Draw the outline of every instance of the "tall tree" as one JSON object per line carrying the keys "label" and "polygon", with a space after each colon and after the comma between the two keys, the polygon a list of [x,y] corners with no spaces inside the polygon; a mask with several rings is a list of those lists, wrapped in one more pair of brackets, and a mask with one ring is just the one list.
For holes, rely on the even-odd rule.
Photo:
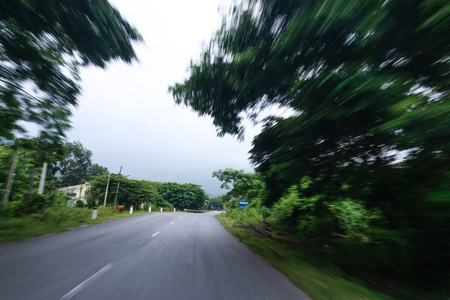
{"label": "tall tree", "polygon": [[[136,208],[140,207],[140,203],[146,203],[150,205],[157,206],[159,205],[164,206],[168,205],[162,197],[158,193],[155,188],[160,183],[143,180],[134,180],[125,175],[126,176],[121,176],[121,180],[119,192],[117,196],[118,204],[125,205],[128,209],[132,204]],[[91,183],[91,193],[94,199],[99,204],[103,204],[107,185],[108,177],[105,173],[104,174],[93,176]],[[107,199],[106,201],[108,205],[113,206],[116,195],[116,187],[111,183],[108,188]],[[118,174],[111,174],[110,181],[113,182],[117,182],[118,178]]]}
{"label": "tall tree", "polygon": [[222,182],[221,187],[225,189],[230,189],[227,195],[237,198],[242,197],[250,201],[258,196],[260,191],[263,189],[264,185],[258,173],[250,173],[243,170],[237,170],[229,168],[224,169],[226,170],[220,170],[213,172],[213,177],[215,177]]}
{"label": "tall tree", "polygon": [[170,88],[177,102],[191,107],[200,114],[212,116],[220,135],[228,133],[242,137],[243,129],[241,122],[244,115],[255,119],[260,109],[270,106],[278,106],[293,110],[294,114],[288,118],[270,117],[265,119],[263,132],[254,139],[250,157],[264,177],[267,191],[266,204],[274,204],[290,185],[298,184],[306,174],[313,179],[304,196],[320,195],[316,205],[325,208],[324,203],[347,198],[364,200],[364,205],[381,208],[388,228],[402,231],[410,256],[404,259],[415,263],[412,269],[421,276],[430,275],[449,258],[441,256],[442,250],[450,244],[442,228],[449,228],[447,216],[450,210],[448,176],[450,172],[450,103],[449,99],[450,69],[449,1],[381,0],[365,1],[349,0],[291,1],[271,0],[247,1],[232,10],[232,14],[203,54],[199,63],[191,63],[191,75],[186,81]]}
{"label": "tall tree", "polygon": [[52,138],[60,139],[69,125],[70,109],[78,103],[76,98],[80,91],[79,82],[79,67],[91,65],[104,68],[109,61],[118,59],[127,62],[135,60],[136,56],[131,43],[143,40],[136,29],[123,19],[119,12],[105,0],[91,1],[87,0],[73,1],[49,0],[44,2],[36,0],[24,0],[22,1],[0,1],[0,91],[0,137],[11,139],[19,131],[25,131],[19,122],[24,121],[36,123],[42,127],[41,135],[45,139]]}
{"label": "tall tree", "polygon": [[79,141],[76,141],[72,143],[69,142],[64,145],[64,150],[65,154],[63,159],[59,161],[54,164],[52,170],[54,175],[58,175],[59,172],[59,179],[61,187],[67,186],[71,186],[81,184],[86,181],[90,180],[92,172],[92,151],[84,147]]}
{"label": "tall tree", "polygon": [[[326,168],[333,168],[337,173],[344,167],[363,166],[390,166],[400,151],[405,159],[419,168],[421,159],[434,163],[421,165],[422,172],[441,173],[449,168],[448,158],[450,143],[444,137],[450,137],[449,72],[450,62],[448,58],[450,39],[446,33],[450,20],[446,17],[449,5],[446,1],[360,1],[286,1],[262,0],[248,1],[233,10],[230,22],[224,24],[198,64],[191,64],[191,76],[183,83],[170,88],[177,102],[190,106],[201,115],[206,114],[212,116],[220,134],[228,133],[242,135],[241,119],[244,112],[251,118],[256,117],[258,109],[273,105],[289,108],[296,113],[290,118],[266,118],[264,132],[253,141],[252,160],[273,184],[268,183],[268,189],[273,190],[281,184],[284,189],[297,182],[306,174],[317,176]],[[273,202],[278,197],[269,197]]]}
{"label": "tall tree", "polygon": [[200,210],[203,206],[207,197],[205,192],[199,185],[191,184],[182,184],[170,182],[160,184],[157,189],[157,190],[160,195],[167,201],[172,204],[175,208],[182,209],[186,208]]}

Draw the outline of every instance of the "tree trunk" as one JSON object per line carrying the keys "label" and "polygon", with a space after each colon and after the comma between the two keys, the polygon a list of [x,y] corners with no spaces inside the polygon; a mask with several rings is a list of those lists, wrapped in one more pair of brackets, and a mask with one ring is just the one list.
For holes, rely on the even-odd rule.
{"label": "tree trunk", "polygon": [[34,183],[34,178],[36,171],[36,169],[34,168],[32,168],[30,176],[30,181],[28,189],[28,196],[26,208],[26,214],[28,215],[30,214],[32,198],[32,191]]}
{"label": "tree trunk", "polygon": [[16,169],[17,165],[18,156],[18,152],[16,149],[13,154],[13,156],[9,173],[5,191],[3,200],[4,208],[9,199],[10,194]]}
{"label": "tree trunk", "polygon": [[38,194],[43,194],[44,192],[45,181],[46,177],[47,169],[47,162],[44,162],[43,165],[43,167],[41,175],[40,182],[38,190]]}

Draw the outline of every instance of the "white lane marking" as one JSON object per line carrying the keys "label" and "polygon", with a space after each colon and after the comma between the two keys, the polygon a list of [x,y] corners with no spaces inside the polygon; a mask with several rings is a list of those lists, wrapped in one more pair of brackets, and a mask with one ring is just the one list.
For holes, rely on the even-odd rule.
{"label": "white lane marking", "polygon": [[151,236],[154,237],[160,233],[160,231],[159,231],[155,233]]}
{"label": "white lane marking", "polygon": [[84,281],[74,288],[60,299],[61,300],[66,300],[70,299],[74,296],[80,291],[82,290],[87,283],[89,281],[94,279],[98,277],[105,272],[111,268],[114,264],[115,263],[110,263],[104,267],[93,275]]}
{"label": "white lane marking", "polygon": [[175,223],[173,222],[170,223],[171,225]]}

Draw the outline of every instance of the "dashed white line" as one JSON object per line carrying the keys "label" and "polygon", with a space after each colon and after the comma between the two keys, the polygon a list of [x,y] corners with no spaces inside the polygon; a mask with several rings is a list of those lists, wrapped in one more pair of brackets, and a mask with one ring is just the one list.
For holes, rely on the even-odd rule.
{"label": "dashed white line", "polygon": [[171,225],[175,223],[173,222],[170,223]]}
{"label": "dashed white line", "polygon": [[151,236],[154,237],[160,233],[160,231],[159,231],[155,233]]}
{"label": "dashed white line", "polygon": [[89,281],[94,279],[98,277],[102,274],[108,270],[115,264],[112,263],[110,263],[104,267],[93,275],[84,281],[74,288],[61,298],[59,299],[62,300],[66,300],[70,299],[74,296],[80,291],[82,290],[87,283]]}

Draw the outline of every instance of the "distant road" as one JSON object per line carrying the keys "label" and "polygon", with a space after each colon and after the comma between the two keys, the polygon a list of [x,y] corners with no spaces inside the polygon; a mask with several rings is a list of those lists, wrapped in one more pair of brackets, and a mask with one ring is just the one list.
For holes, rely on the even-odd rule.
{"label": "distant road", "polygon": [[46,299],[184,299],[191,300],[241,299],[245,300],[256,299],[309,299],[287,279],[227,232],[214,217],[215,213],[195,214],[178,212],[176,213],[155,213],[108,222],[0,247],[0,299]]}

